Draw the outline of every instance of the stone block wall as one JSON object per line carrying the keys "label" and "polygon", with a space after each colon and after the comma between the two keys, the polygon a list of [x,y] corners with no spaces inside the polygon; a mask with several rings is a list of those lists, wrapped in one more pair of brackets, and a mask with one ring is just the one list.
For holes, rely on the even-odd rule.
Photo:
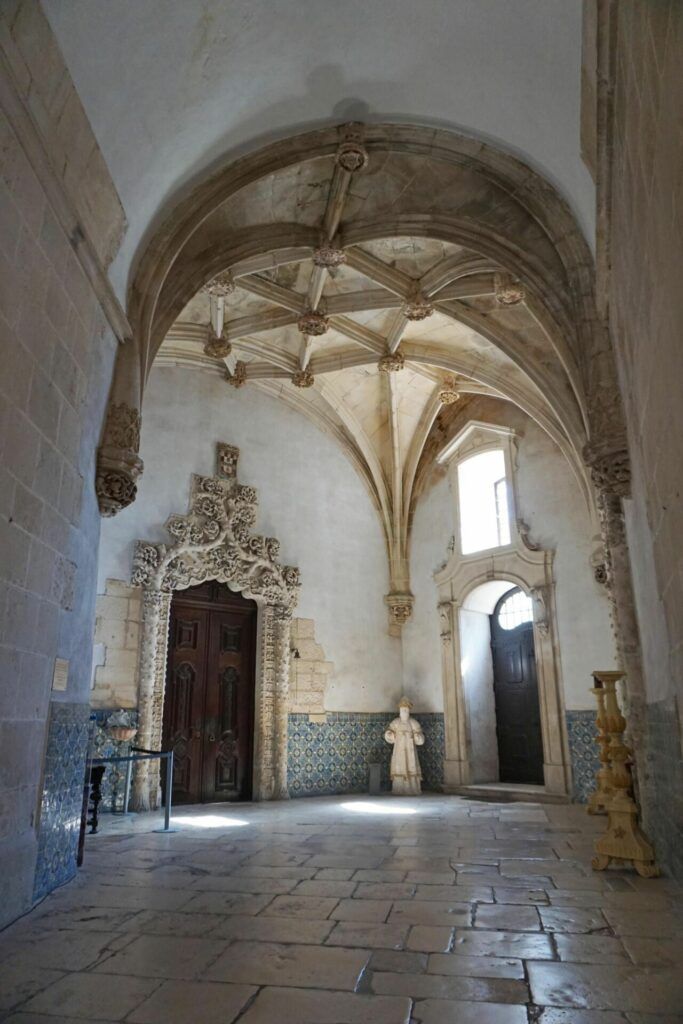
{"label": "stone block wall", "polygon": [[291,713],[306,713],[316,715],[325,714],[325,694],[328,678],[334,668],[331,662],[326,661],[323,649],[315,640],[315,622],[311,619],[294,618],[292,622],[291,646],[294,653],[290,662],[290,692],[289,709]]}
{"label": "stone block wall", "polygon": [[[29,908],[35,892],[39,894],[66,877],[73,862],[72,796],[83,783],[82,721],[87,723],[91,665],[99,517],[94,489],[94,459],[112,372],[117,341],[104,316],[103,304],[116,302],[109,293],[104,265],[113,255],[125,224],[121,206],[38,0],[9,0],[0,5],[0,310],[0,772],[0,926]],[[66,689],[51,691],[56,657],[68,662]],[[54,746],[65,732],[77,738],[61,762]]]}
{"label": "stone block wall", "polygon": [[632,502],[627,503],[628,539],[633,565],[649,712],[649,776],[643,788],[647,827],[660,838],[658,854],[668,867],[681,873],[680,842],[683,818],[682,802],[669,799],[680,781],[683,686],[683,458],[683,290],[680,285],[683,262],[683,81],[680,56],[683,51],[683,5],[677,0],[628,0],[613,6],[617,21],[611,84],[614,90],[613,153],[607,182],[598,182],[599,189],[611,188],[608,237],[598,237],[598,256],[609,243],[607,282],[610,327],[627,419],[632,468]]}
{"label": "stone block wall", "polygon": [[92,708],[127,709],[138,707],[138,669],[139,637],[141,618],[141,600],[140,589],[118,580],[107,580],[104,594],[98,595],[96,605],[94,682],[91,698]]}

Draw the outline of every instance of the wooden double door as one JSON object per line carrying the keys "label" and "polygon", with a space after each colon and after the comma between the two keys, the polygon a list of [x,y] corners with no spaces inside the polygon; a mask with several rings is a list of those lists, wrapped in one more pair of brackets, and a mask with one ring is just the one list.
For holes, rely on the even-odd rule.
{"label": "wooden double door", "polygon": [[173,802],[179,804],[243,800],[251,799],[254,719],[256,604],[233,593],[223,584],[210,582],[175,593],[172,601],[163,728],[163,750],[174,750]]}
{"label": "wooden double door", "polygon": [[543,747],[532,620],[525,621],[513,628],[503,628],[499,615],[504,603],[515,591],[510,591],[501,598],[491,618],[491,627],[496,725],[499,757],[499,778],[501,782],[543,785]]}

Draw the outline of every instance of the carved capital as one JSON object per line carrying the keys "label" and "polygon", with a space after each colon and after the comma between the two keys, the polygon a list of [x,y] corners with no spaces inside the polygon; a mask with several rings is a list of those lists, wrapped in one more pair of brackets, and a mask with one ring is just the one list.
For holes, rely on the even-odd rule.
{"label": "carved capital", "polygon": [[393,625],[401,627],[411,618],[414,601],[414,597],[411,593],[405,592],[400,593],[391,593],[385,596],[385,602],[389,609],[390,619]]}
{"label": "carved capital", "polygon": [[609,442],[595,445],[587,445],[584,449],[584,459],[590,468],[592,480],[597,490],[622,498],[630,496],[631,475],[629,454],[625,445],[615,445]]}
{"label": "carved capital", "polygon": [[403,354],[399,351],[392,353],[388,353],[381,357],[378,362],[378,367],[381,372],[397,372],[403,369],[405,365],[405,360]]}
{"label": "carved capital", "polygon": [[109,518],[134,502],[137,492],[137,481],[143,470],[143,464],[138,454],[140,437],[140,411],[122,402],[112,404],[109,409],[102,442],[98,452],[95,488],[101,515]]}

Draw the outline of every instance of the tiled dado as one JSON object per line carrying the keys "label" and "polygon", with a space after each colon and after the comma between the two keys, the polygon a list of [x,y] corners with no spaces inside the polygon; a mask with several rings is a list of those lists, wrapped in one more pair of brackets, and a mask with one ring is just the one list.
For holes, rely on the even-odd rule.
{"label": "tiled dado", "polygon": [[[382,788],[390,789],[389,768],[391,748],[384,739],[384,732],[396,714],[394,710],[383,713],[361,713],[339,712],[327,713],[325,722],[311,722],[307,714],[290,714],[288,744],[288,787],[291,797],[367,792],[369,764],[380,763]],[[416,715],[425,733],[425,744],[419,750],[424,790],[440,791],[443,785],[444,723],[442,714],[423,713]]]}
{"label": "tiled dado", "polygon": [[[91,710],[91,719],[94,724],[92,758],[127,756],[136,738],[126,742],[114,740],[106,728],[106,721],[117,708]],[[101,788],[102,798],[100,813],[123,812],[126,763],[120,765],[106,764]],[[136,725],[138,716],[137,710],[129,710],[128,713]]]}
{"label": "tiled dado", "polygon": [[596,712],[592,710],[566,710],[566,716],[573,781],[573,800],[584,804],[595,787],[596,774],[600,766],[596,738]]}
{"label": "tiled dado", "polygon": [[83,792],[85,764],[88,749],[90,709],[88,705],[52,702],[50,708],[38,841],[38,853],[34,886],[34,899],[40,899],[57,886],[70,879],[76,871],[75,860],[80,823]]}

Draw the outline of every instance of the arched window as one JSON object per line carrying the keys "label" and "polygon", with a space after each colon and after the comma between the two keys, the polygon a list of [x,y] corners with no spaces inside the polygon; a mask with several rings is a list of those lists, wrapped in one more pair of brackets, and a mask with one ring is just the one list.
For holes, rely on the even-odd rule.
{"label": "arched window", "polygon": [[497,547],[509,545],[511,540],[509,517],[508,482],[506,477],[505,456],[502,448],[479,453],[460,462],[458,466],[458,485],[460,520],[461,548],[463,555]]}
{"label": "arched window", "polygon": [[512,630],[526,622],[533,621],[533,605],[531,597],[520,589],[515,589],[504,598],[498,608],[497,617],[498,625],[505,630]]}

